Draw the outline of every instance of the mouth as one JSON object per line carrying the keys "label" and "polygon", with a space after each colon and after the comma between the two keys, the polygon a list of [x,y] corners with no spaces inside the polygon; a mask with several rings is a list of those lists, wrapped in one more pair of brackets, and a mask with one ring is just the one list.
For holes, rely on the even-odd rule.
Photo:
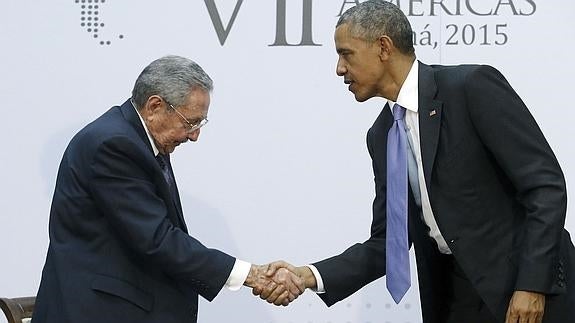
{"label": "mouth", "polygon": [[349,80],[344,80],[344,84],[350,85],[348,86],[348,90],[351,91],[352,91],[352,87],[354,83],[353,81]]}

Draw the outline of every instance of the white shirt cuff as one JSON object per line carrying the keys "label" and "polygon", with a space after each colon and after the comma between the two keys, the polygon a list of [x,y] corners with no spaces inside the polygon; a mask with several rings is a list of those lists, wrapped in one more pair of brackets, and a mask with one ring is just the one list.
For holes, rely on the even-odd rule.
{"label": "white shirt cuff", "polygon": [[225,285],[229,290],[236,291],[240,289],[245,281],[249,273],[252,264],[238,259],[237,258],[230,274],[225,284]]}
{"label": "white shirt cuff", "polygon": [[325,293],[325,290],[322,278],[319,272],[315,266],[311,265],[307,265],[307,266],[312,272],[314,276],[316,281],[316,285],[317,285],[315,289],[311,289],[318,294]]}

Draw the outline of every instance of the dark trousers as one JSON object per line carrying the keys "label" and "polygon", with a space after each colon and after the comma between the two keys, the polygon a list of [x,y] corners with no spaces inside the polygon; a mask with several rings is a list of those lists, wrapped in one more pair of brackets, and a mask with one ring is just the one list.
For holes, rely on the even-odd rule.
{"label": "dark trousers", "polygon": [[456,262],[454,257],[450,255],[440,255],[444,263],[446,288],[445,292],[446,300],[445,304],[446,308],[442,311],[445,317],[443,321],[446,323],[498,323],[494,316],[489,310],[465,275],[462,269]]}

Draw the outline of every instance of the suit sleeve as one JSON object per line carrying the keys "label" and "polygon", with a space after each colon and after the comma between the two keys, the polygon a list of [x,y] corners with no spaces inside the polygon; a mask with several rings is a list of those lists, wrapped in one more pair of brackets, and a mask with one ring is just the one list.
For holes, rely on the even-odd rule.
{"label": "suit sleeve", "polygon": [[[339,255],[314,263],[314,265],[321,274],[325,289],[325,293],[318,294],[321,299],[329,306],[348,297],[364,286],[385,274],[385,234],[386,230],[385,209],[385,180],[380,174],[374,161],[373,164],[375,178],[376,196],[373,205],[373,218],[371,228],[371,236],[367,241],[355,244]],[[374,154],[373,149],[373,135],[371,129],[367,137],[368,148],[373,161]]]}
{"label": "suit sleeve", "polygon": [[183,285],[190,286],[206,299],[211,300],[217,295],[225,283],[236,259],[220,251],[207,248],[198,241],[174,225],[168,217],[168,212],[164,201],[159,197],[151,174],[153,173],[151,166],[145,164],[146,157],[140,148],[127,137],[118,136],[102,142],[96,150],[90,165],[91,175],[90,189],[95,201],[120,238],[137,257],[158,268]]}
{"label": "suit sleeve", "polygon": [[566,188],[563,174],[553,153],[536,122],[521,99],[497,70],[488,66],[481,66],[469,74],[466,81],[465,92],[471,119],[482,141],[492,154],[498,164],[516,188],[516,197],[524,210],[525,218],[518,222],[519,230],[523,230],[524,239],[520,243],[518,273],[516,283],[516,290],[535,291],[545,293],[554,293],[554,273],[558,263],[560,244],[566,213]]}

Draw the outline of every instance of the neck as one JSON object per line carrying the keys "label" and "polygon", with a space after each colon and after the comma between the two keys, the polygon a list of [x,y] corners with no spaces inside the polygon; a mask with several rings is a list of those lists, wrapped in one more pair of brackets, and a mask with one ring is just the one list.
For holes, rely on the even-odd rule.
{"label": "neck", "polygon": [[392,101],[396,102],[401,88],[407,77],[416,58],[415,55],[399,55],[394,59],[390,60],[388,66],[389,72],[383,81],[383,97]]}

